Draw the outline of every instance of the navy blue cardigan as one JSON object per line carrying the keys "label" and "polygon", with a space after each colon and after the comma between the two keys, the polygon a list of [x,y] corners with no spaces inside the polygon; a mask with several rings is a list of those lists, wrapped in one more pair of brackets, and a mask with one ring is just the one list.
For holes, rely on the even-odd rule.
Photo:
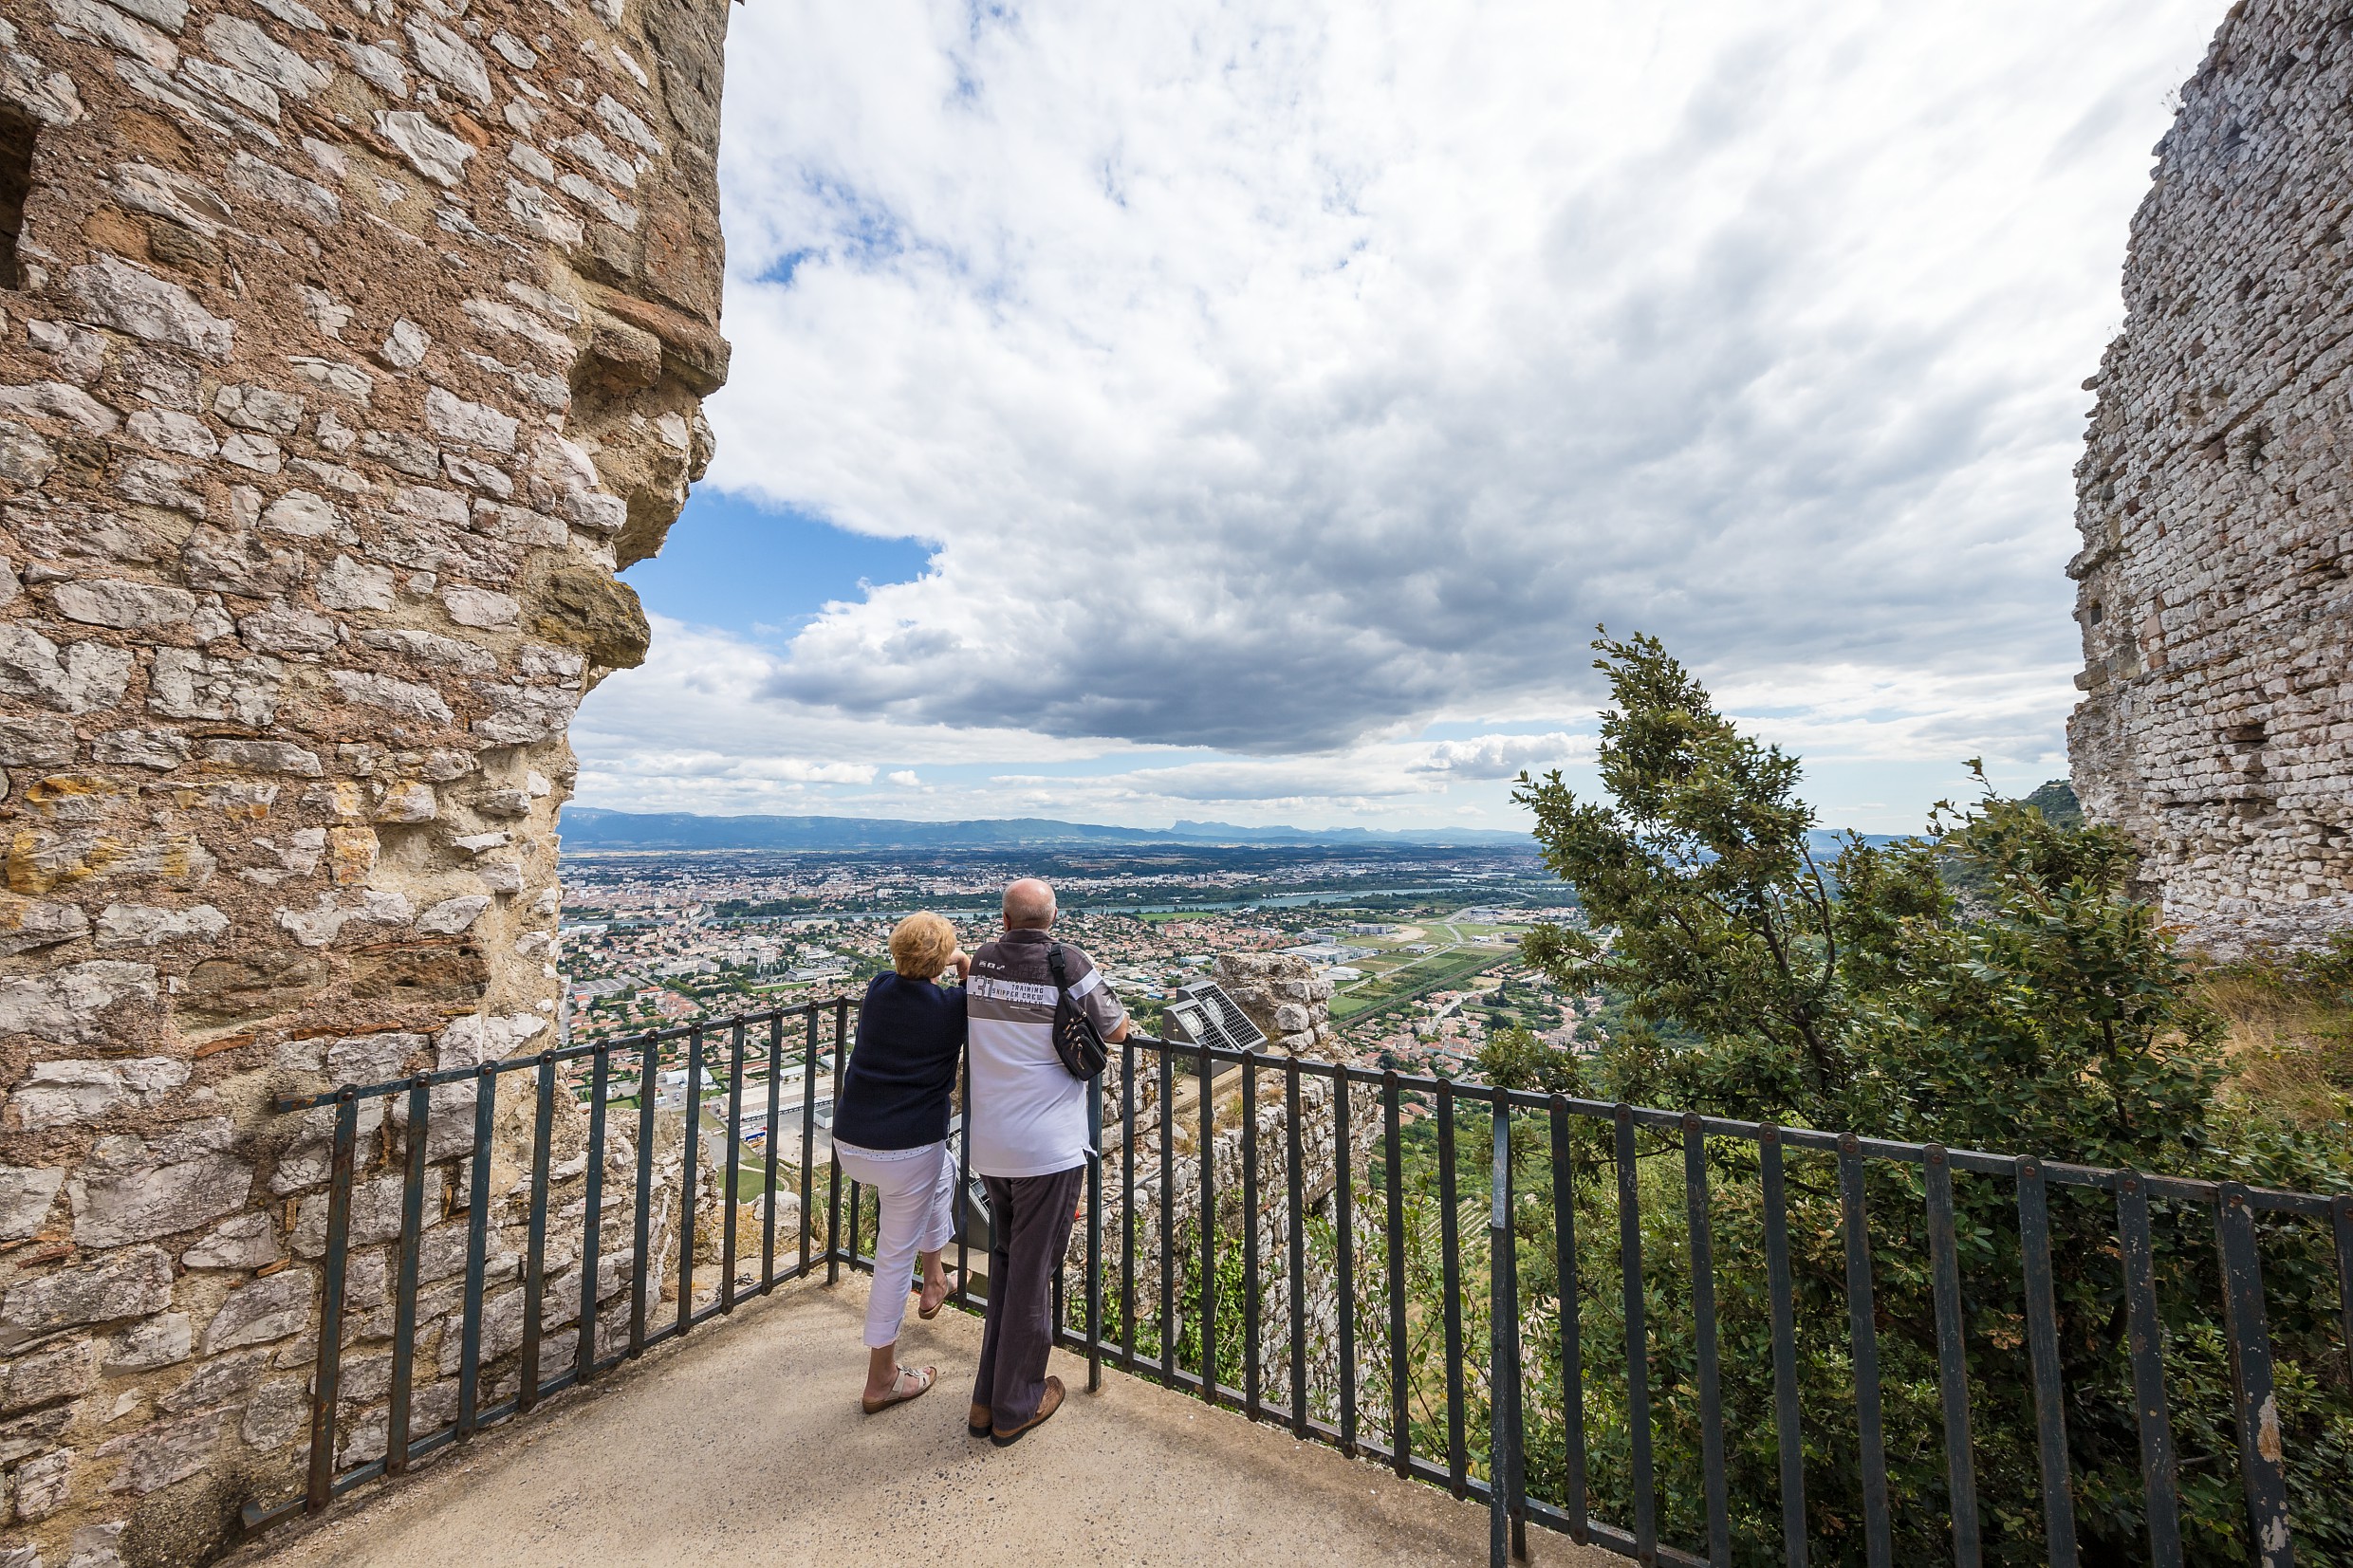
{"label": "navy blue cardigan", "polygon": [[966,1040],[966,992],[961,989],[886,972],[872,980],[859,1016],[855,1043],[836,1097],[834,1136],[843,1143],[879,1151],[906,1149],[946,1140],[958,1058]]}

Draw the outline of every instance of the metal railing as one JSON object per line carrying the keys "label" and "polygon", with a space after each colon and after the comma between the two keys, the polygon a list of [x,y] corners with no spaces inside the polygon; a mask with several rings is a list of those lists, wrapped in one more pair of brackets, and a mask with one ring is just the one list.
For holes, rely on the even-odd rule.
{"label": "metal railing", "polygon": [[[854,1255],[859,1188],[851,1183],[852,1245],[843,1246],[843,1171],[829,1161],[823,1248],[817,1249],[813,1186],[821,1065],[839,1082],[854,1003],[843,998],[807,1004],[275,1101],[278,1111],[334,1110],[323,1244],[324,1282],[310,1404],[306,1489],[275,1505],[249,1502],[243,1515],[249,1531],[326,1506],[334,1498],[514,1415],[823,1264],[830,1281]],[[392,1245],[390,1348],[382,1453],[361,1461],[343,1457],[352,1426],[343,1406],[347,1306],[355,1253]],[[458,1337],[454,1378],[427,1379],[428,1388],[454,1394],[452,1418],[415,1434],[422,1279],[428,1234],[464,1214],[463,1278],[451,1324]],[[727,1108],[717,1287],[699,1307],[695,1281],[699,1224],[712,1198],[698,1179],[705,1086],[723,1064]],[[572,1341],[560,1368],[548,1365],[550,1296],[551,1193],[580,1183],[579,1293]],[[739,1269],[736,1214],[743,1153],[744,1098],[749,1086],[766,1096],[759,1271]],[[491,1294],[494,1207],[514,1204],[523,1228],[519,1339],[510,1347],[486,1340],[490,1310],[513,1293]],[[501,1081],[527,1078],[531,1098],[528,1186],[511,1194],[491,1193]],[[660,1078],[680,1064],[684,1073],[676,1208],[658,1217]],[[398,1234],[353,1236],[355,1184],[363,1172],[397,1170],[399,1188]],[[798,1247],[780,1266],[777,1226],[781,1143],[798,1124]],[[634,1185],[619,1204],[606,1193],[607,1157],[616,1134],[609,1101],[634,1098]],[[586,1132],[580,1169],[559,1172],[553,1165],[558,1097],[585,1090]],[[661,1264],[653,1244],[675,1218],[675,1312],[662,1312]],[[454,1115],[472,1123],[470,1143],[434,1158],[433,1127]],[[514,1393],[486,1403],[485,1374],[514,1355]],[[608,1218],[632,1225],[625,1265],[604,1241]],[[361,1136],[361,1110],[369,1101],[382,1101],[381,1131]],[[795,1067],[802,1076],[797,1108],[783,1103],[784,1079]],[[428,1181],[439,1167],[441,1190],[428,1214]]]}
{"label": "metal railing", "polygon": [[[1131,1036],[1089,1101],[1098,1153],[1089,1162],[1084,1239],[1054,1282],[1058,1338],[1088,1360],[1091,1390],[1107,1363],[1488,1505],[1492,1562],[1522,1554],[1529,1522],[1647,1563],[1730,1564],[1732,1529],[1714,1228],[1713,1158],[1734,1147],[1754,1162],[1769,1313],[1782,1557],[1797,1568],[1810,1557],[1788,1174],[1795,1155],[1834,1161],[1852,1410],[1863,1561],[1883,1568],[1895,1560],[1874,1282],[1872,1172],[1897,1168],[1920,1177],[1933,1297],[1949,1554],[1963,1568],[1980,1563],[1967,1319],[1955,1201],[1955,1173],[2009,1184],[2047,1561],[2072,1568],[2079,1557],[2048,1206],[2053,1189],[2109,1193],[2139,1440],[2148,1561],[2174,1568],[2183,1558],[2150,1217],[2152,1202],[2212,1210],[2248,1539],[2264,1568],[2289,1568],[2293,1534],[2256,1217],[2288,1217],[2327,1227],[2336,1290],[2333,1328],[2353,1373],[2353,1199],[2197,1181],[1536,1094]],[[815,1140],[821,1060],[839,1079],[852,1003],[841,999],[278,1101],[280,1110],[335,1109],[306,1492],[245,1515],[256,1529],[388,1474],[818,1267],[871,1269],[860,1189],[828,1158],[822,1247],[816,1236]],[[1693,1341],[1704,1551],[1661,1540],[1644,1193],[1638,1134],[1681,1158],[1682,1258]],[[356,1175],[376,1162],[400,1170],[389,1380],[384,1452],[340,1464],[343,1331]],[[453,1418],[412,1436],[435,1089],[471,1084],[472,1137],[447,1204],[467,1225]],[[1590,1398],[1577,1224],[1582,1136],[1589,1192],[1614,1193],[1619,1286],[1609,1318],[1626,1351],[1604,1379],[1621,1417],[1631,1516],[1599,1518],[1588,1483]],[[728,1128],[741,1129],[748,1085],[767,1097],[759,1271],[739,1273],[734,1215],[742,1146],[728,1134],[719,1285],[696,1306],[699,1107],[713,1049],[724,1051]],[[493,1134],[501,1079],[528,1074],[533,1086],[528,1187],[501,1200],[522,1209],[521,1316],[513,1393],[485,1405],[485,1374],[510,1352],[486,1340]],[[1530,1486],[1517,1169],[1533,1151],[1547,1168],[1553,1271],[1550,1408],[1561,1435],[1555,1495]],[[1408,1301],[1405,1128],[1424,1111],[1434,1125],[1440,1300]],[[633,1075],[638,1087],[624,1337],[620,1276],[602,1282],[609,1099]],[[567,1366],[546,1366],[551,1190],[581,1181],[578,1317]],[[1442,1430],[1417,1443],[1408,1322],[1428,1308],[1442,1321]],[[656,1173],[657,1101],[666,1048],[678,1044],[686,1077],[679,1192],[663,1199]],[[1318,1208],[1328,1211],[1332,1314],[1311,1348],[1332,1367],[1320,1417],[1309,1386],[1308,1228]],[[1487,1345],[1466,1337],[1464,1186],[1487,1183]],[[552,1168],[557,1096],[585,1070],[586,1161],[576,1176]],[[1197,1233],[1178,1245],[1176,1088],[1187,1074],[1198,1092],[1189,1172]],[[799,1122],[797,1252],[779,1267],[776,1202],[781,1140]],[[676,1203],[676,1312],[658,1324],[657,1201]],[[405,1125],[361,1155],[360,1109],[366,1100],[405,1101]],[[1279,1077],[1280,1169],[1262,1189],[1261,1098]],[[1219,1105],[1237,1101],[1240,1160],[1240,1171],[1219,1171]],[[1269,1332],[1260,1307],[1273,1282],[1285,1300],[1272,1351],[1287,1386],[1268,1388]],[[1465,1106],[1485,1107],[1490,1158],[1460,1157]],[[958,1225],[956,1304],[972,1310],[971,1225]],[[1378,1340],[1385,1407],[1365,1408],[1364,1339]],[[1303,1127],[1312,1098],[1328,1156],[1311,1172]],[[1220,1335],[1241,1335],[1240,1382],[1221,1377]],[[1238,1187],[1238,1239],[1220,1228],[1219,1193]],[[1105,1236],[1109,1159],[1117,1162],[1119,1235]],[[1380,1277],[1360,1278],[1359,1247],[1379,1242]],[[802,1070],[797,1115],[780,1099],[787,1067]],[[1231,1301],[1220,1270],[1237,1245],[1242,1256]],[[1469,1387],[1484,1349],[1484,1401]],[[1269,1212],[1280,1250],[1263,1245]]]}
{"label": "metal railing", "polygon": [[[1753,1167],[1762,1228],[1783,1560],[1801,1568],[1812,1554],[1885,1568],[1896,1560],[1874,1276],[1875,1209],[1894,1228],[1865,1179],[1897,1168],[1918,1178],[1934,1307],[1936,1409],[1943,1432],[1944,1554],[1963,1568],[1978,1568],[1984,1550],[1972,1428],[1970,1314],[1955,1221],[1955,1175],[2005,1183],[2040,1481],[2040,1557],[2062,1568],[2080,1560],[2067,1422],[2070,1399],[2053,1286],[2051,1192],[2069,1189],[2112,1195],[2115,1287],[2130,1366],[2129,1408],[2113,1412],[2138,1430],[2144,1559],[2164,1568],[2182,1563],[2177,1440],[2168,1414],[2164,1323],[2153,1258],[2151,1204],[2210,1211],[2235,1451],[2250,1561],[2289,1568],[2295,1539],[2257,1219],[2311,1221],[2318,1233],[2297,1261],[2330,1255],[2333,1293],[2304,1280],[2300,1304],[2331,1319],[2344,1379],[2353,1382],[2353,1199],[1781,1127],[1131,1036],[1109,1086],[1121,1203],[1117,1257],[1104,1256],[1100,1196],[1091,1194],[1084,1318],[1065,1340],[1089,1356],[1421,1479],[1490,1506],[1491,1563],[1523,1555],[1529,1522],[1646,1563],[1729,1565],[1732,1550],[1714,1224],[1728,1147]],[[1638,1134],[1681,1161],[1682,1278],[1692,1341],[1704,1547],[1681,1548],[1661,1539],[1649,1301],[1659,1260],[1645,1257],[1645,1195],[1665,1184],[1644,1181]],[[1833,1164],[1852,1410],[1836,1436],[1802,1416],[1789,1198],[1792,1170],[1818,1157]],[[1632,1517],[1597,1518],[1588,1488],[1586,1408],[1595,1389],[1580,1340],[1585,1308],[1576,1232],[1580,1134],[1590,1142],[1602,1207],[1614,1185],[1619,1287],[1605,1311],[1626,1352],[1605,1374],[1622,1423]],[[1443,1438],[1417,1451],[1411,1416],[1402,1121],[1417,1101],[1435,1120],[1441,1300],[1412,1304],[1443,1319]],[[1514,1181],[1530,1146],[1549,1179],[1555,1347],[1547,1345],[1561,1449],[1555,1496],[1534,1496],[1529,1484],[1528,1397]],[[1328,1184],[1330,1296],[1328,1422],[1309,1410],[1305,1184]],[[1861,1548],[1808,1538],[1806,1441],[1850,1445],[1860,1481]],[[1485,1429],[1474,1431],[1474,1345],[1467,1344],[1463,1188],[1484,1169],[1489,1190]],[[1281,1079],[1280,1250],[1265,1257],[1258,1135],[1261,1079]],[[1194,1148],[1197,1261],[1178,1251],[1176,1085],[1188,1075],[1197,1089]],[[1158,1303],[1138,1313],[1138,1176],[1157,1164]],[[1303,1170],[1303,1087],[1328,1084],[1328,1162]],[[1362,1410],[1358,1340],[1369,1326],[1384,1342],[1387,1411]],[[1361,1313],[1358,1245],[1380,1241],[1386,1301]],[[1244,1340],[1240,1387],[1220,1382],[1218,1340],[1237,1308]],[[1219,1101],[1238,1100],[1240,1171],[1219,1171]],[[1492,1157],[1465,1164],[1456,1148],[1466,1106],[1487,1130]],[[1285,1322],[1261,1324],[1265,1267],[1287,1274]],[[1261,1387],[1268,1336],[1287,1338],[1288,1389]],[[1220,1233],[1218,1191],[1239,1177],[1239,1238]],[[1239,1241],[1240,1291],[1221,1301],[1220,1255]],[[1381,1171],[1367,1224],[1353,1184],[1376,1154]],[[1380,1127],[1362,1142],[1351,1103],[1377,1098]],[[1118,1334],[1104,1335],[1105,1291],[1117,1301]],[[1158,1342],[1139,1355],[1139,1321]],[[1471,1450],[1485,1436],[1484,1475]]]}

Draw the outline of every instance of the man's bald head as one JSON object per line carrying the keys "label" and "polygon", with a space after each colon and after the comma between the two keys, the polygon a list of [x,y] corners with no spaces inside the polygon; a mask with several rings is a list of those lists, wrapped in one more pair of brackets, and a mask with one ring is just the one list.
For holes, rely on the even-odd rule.
{"label": "man's bald head", "polygon": [[1046,881],[1036,878],[1025,878],[1012,882],[1006,890],[1003,901],[1004,921],[1008,929],[1044,930],[1050,927],[1056,915],[1056,902],[1054,893]]}

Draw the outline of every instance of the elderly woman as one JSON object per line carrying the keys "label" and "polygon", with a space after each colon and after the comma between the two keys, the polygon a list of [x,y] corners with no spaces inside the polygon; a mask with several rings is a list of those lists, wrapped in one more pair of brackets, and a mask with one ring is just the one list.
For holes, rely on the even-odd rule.
{"label": "elderly woman", "polygon": [[940,1252],[954,1236],[957,1171],[948,1144],[951,1096],[966,1034],[965,992],[936,982],[952,967],[961,979],[971,967],[948,920],[933,913],[908,916],[894,929],[889,945],[895,972],[875,977],[862,1005],[854,1047],[839,1087],[833,1130],[834,1155],[850,1179],[876,1190],[880,1205],[879,1235],[863,1339],[871,1354],[862,1406],[869,1415],[924,1393],[936,1379],[937,1368],[905,1369],[895,1355],[915,1264],[922,1269],[919,1316],[935,1318],[951,1287]]}

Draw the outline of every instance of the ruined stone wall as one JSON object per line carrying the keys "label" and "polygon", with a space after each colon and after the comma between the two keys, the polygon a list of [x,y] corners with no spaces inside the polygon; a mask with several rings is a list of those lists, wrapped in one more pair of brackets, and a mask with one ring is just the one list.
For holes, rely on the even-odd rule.
{"label": "ruined stone wall", "polygon": [[2353,924],[2353,337],[2352,219],[2353,215],[2353,32],[2340,5],[2313,0],[2243,0],[2231,10],[2158,149],[2155,183],[2135,217],[2124,274],[2126,326],[2103,356],[2077,491],[2083,550],[2070,564],[2087,661],[2069,733],[2075,788],[2090,815],[2126,827],[2140,842],[2167,916],[2220,954],[2256,941],[2308,944]]}
{"label": "ruined stone wall", "polygon": [[[300,1460],[324,1206],[325,1120],[274,1115],[271,1095],[530,1050],[553,1042],[557,813],[575,773],[564,731],[584,691],[643,655],[646,622],[614,570],[654,551],[711,452],[697,402],[725,378],[714,163],[726,0],[9,0],[0,9],[0,1565],[180,1561],[213,1549],[236,1502],[287,1485]],[[380,1448],[386,1195],[402,1123],[377,1107],[362,1117],[346,1460]],[[447,1419],[452,1271],[469,1094],[435,1102],[419,1430]],[[516,1163],[494,1160],[493,1352],[512,1346]],[[583,1143],[559,1128],[556,1253],[576,1248]],[[629,1230],[615,1224],[606,1257],[623,1266]]]}

